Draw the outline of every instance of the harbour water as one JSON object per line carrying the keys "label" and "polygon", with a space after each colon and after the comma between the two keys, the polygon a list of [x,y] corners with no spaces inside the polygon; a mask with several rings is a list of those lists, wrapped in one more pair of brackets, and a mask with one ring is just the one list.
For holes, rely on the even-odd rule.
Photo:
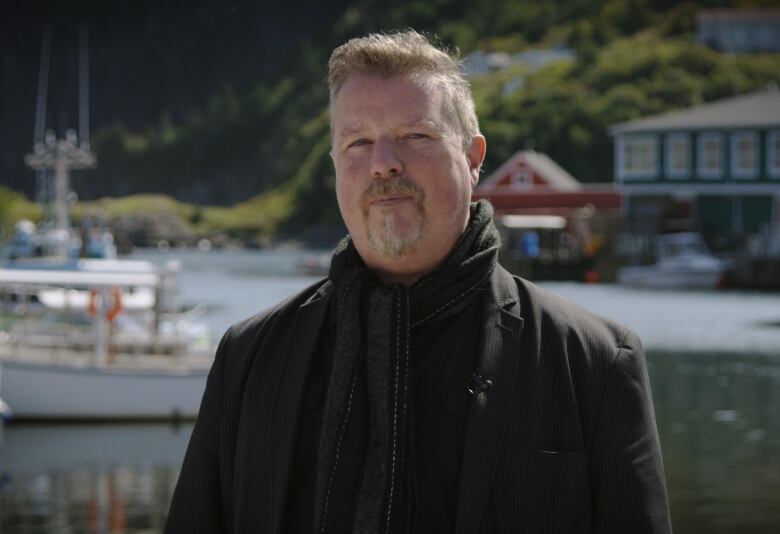
{"label": "harbour water", "polygon": [[[543,285],[589,309],[635,328],[646,347],[670,496],[675,533],[780,533],[780,294],[634,291],[616,287],[558,283]],[[0,533],[160,533],[192,425],[142,424],[104,425],[9,425],[0,452]],[[136,254],[160,263],[178,257],[184,267],[180,280],[182,300],[203,302],[215,340],[231,324],[273,304],[317,279],[291,275],[301,252],[150,252]]]}

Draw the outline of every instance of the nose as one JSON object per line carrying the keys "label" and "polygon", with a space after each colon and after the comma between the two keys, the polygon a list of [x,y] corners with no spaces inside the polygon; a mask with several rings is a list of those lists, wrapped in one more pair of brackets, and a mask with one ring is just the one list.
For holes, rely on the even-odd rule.
{"label": "nose", "polygon": [[403,164],[398,152],[397,148],[392,141],[384,137],[380,137],[374,142],[371,161],[371,171],[372,175],[375,179],[388,178],[402,174],[403,170]]}

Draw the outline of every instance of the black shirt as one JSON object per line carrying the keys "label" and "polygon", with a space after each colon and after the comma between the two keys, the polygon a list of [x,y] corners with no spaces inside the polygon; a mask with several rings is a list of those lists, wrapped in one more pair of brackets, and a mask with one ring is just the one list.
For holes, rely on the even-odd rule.
{"label": "black shirt", "polygon": [[[409,464],[407,470],[410,506],[415,532],[430,534],[451,532],[455,530],[460,475],[467,419],[471,400],[467,387],[471,375],[476,369],[479,340],[481,333],[483,300],[475,297],[462,311],[453,316],[425,323],[412,330],[413,388],[411,441],[415,446],[409,451]],[[319,436],[335,341],[335,320],[332,316],[320,336],[305,387],[290,475],[283,532],[294,534],[312,534],[314,526],[314,504]]]}

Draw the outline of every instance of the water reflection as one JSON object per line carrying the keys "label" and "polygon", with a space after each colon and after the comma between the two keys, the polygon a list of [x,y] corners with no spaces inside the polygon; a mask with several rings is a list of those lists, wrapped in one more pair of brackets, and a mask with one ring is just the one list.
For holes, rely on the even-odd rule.
{"label": "water reflection", "polygon": [[[709,533],[750,534],[780,532],[780,355],[647,353],[670,492],[674,529],[677,534]],[[173,427],[160,425],[62,426],[9,426],[0,458],[0,531],[17,533],[136,532],[160,532],[192,426]]]}
{"label": "water reflection", "polygon": [[35,425],[11,426],[7,430],[0,460],[2,491],[0,495],[0,531],[19,533],[57,533],[160,532],[178,473],[178,469],[192,428],[192,424],[175,427],[164,425]]}
{"label": "water reflection", "polygon": [[733,354],[693,354],[649,353],[648,357],[657,417],[664,455],[675,533],[738,533],[742,534],[780,532],[780,391],[780,356],[752,356]]}

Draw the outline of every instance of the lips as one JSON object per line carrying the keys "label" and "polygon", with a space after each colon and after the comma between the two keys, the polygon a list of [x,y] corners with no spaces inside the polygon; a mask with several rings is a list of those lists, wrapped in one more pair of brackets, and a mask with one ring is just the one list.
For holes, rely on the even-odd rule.
{"label": "lips", "polygon": [[402,195],[395,195],[391,196],[379,197],[374,199],[369,203],[373,206],[382,207],[388,207],[396,205],[404,202],[413,200],[412,196]]}
{"label": "lips", "polygon": [[422,211],[425,194],[422,189],[406,177],[400,176],[387,180],[375,181],[361,194],[360,201],[360,206],[363,212],[364,216],[368,216],[368,212],[371,207],[386,208],[404,204],[408,201],[413,201]]}

